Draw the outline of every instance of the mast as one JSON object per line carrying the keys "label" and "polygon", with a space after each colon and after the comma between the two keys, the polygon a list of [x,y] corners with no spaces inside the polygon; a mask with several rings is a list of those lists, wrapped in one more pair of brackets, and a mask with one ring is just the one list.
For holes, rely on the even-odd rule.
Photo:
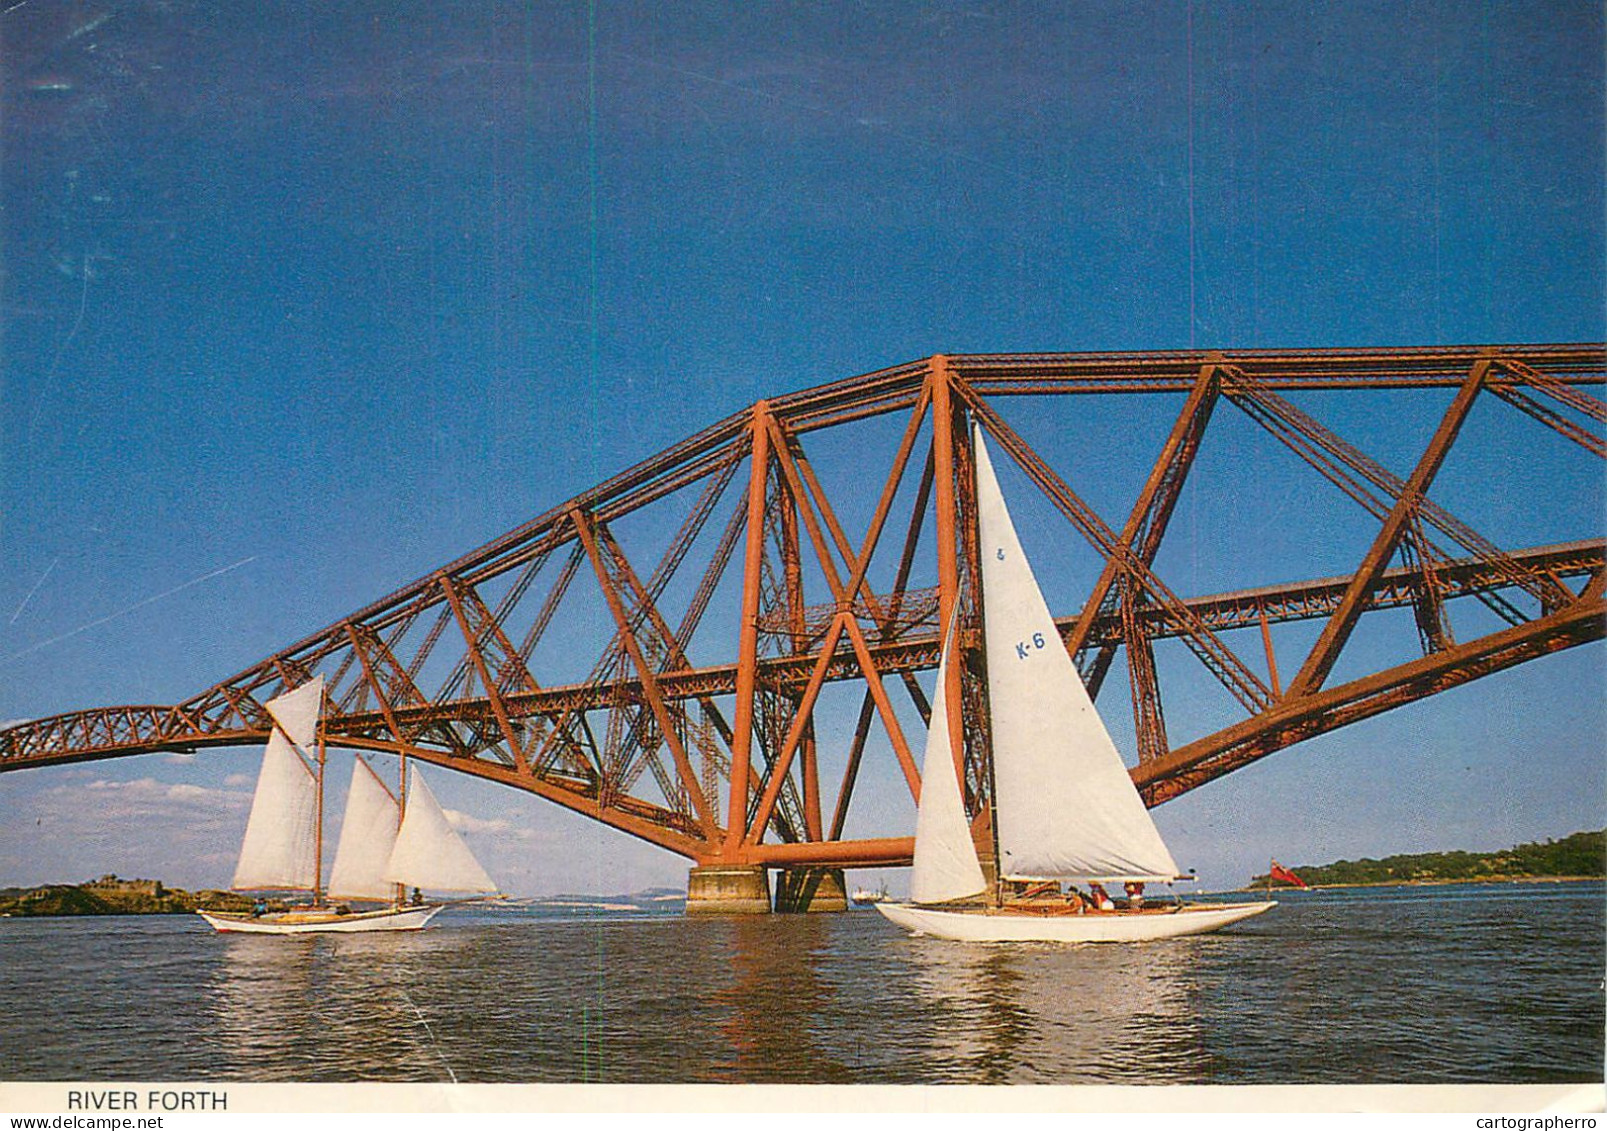
{"label": "mast", "polygon": [[[988,816],[988,828],[994,863],[994,881],[992,887],[992,906],[1000,907],[1004,904],[997,807],[996,802],[997,795],[992,754],[991,728],[987,728],[983,737],[986,747],[984,761],[987,783],[986,811]],[[983,666],[981,694],[984,704],[988,704],[986,647],[981,650],[983,657]],[[985,640],[985,628],[982,624],[981,602],[977,601],[979,628]]]}
{"label": "mast", "polygon": [[[400,777],[397,797],[398,805],[398,829],[406,814],[407,796],[407,756],[405,752],[399,755]],[[399,881],[394,884],[393,893],[393,902],[398,907],[403,906],[406,901],[406,884]]]}
{"label": "mast", "polygon": [[989,891],[988,906],[1000,907],[1004,904],[994,766],[992,751],[991,714],[986,639],[986,606],[980,558],[981,550],[979,525],[976,519],[976,447],[974,436],[981,424],[966,413],[964,434],[970,483],[971,505],[962,512],[972,517],[965,527],[966,556],[972,583],[972,602],[978,636],[983,645],[980,650],[982,669],[977,688],[982,706],[977,728],[982,742],[987,795],[984,802],[994,869],[993,881]]}
{"label": "mast", "polygon": [[318,735],[315,837],[314,906],[321,906],[323,902],[322,875],[326,751],[325,734],[322,719],[324,712],[326,690],[321,686],[320,693]]}

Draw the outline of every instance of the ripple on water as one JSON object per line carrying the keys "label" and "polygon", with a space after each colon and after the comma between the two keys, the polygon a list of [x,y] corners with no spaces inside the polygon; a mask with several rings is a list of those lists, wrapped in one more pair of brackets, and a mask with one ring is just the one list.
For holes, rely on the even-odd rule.
{"label": "ripple on water", "polygon": [[1549,1082],[1599,1080],[1603,1053],[1603,891],[1599,883],[1324,893],[1290,897],[1274,912],[1218,934],[1140,946],[978,946],[907,936],[873,914],[687,920],[677,917],[564,920],[524,913],[451,911],[421,934],[280,938],[217,935],[186,917],[0,921],[0,995],[25,1005],[0,1019],[0,1060],[9,1079],[182,1079],[556,1082],[1201,1083]]}

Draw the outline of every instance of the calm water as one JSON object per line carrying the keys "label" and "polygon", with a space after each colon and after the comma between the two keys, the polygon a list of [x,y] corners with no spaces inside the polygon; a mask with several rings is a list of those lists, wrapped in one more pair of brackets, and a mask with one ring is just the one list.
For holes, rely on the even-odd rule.
{"label": "calm water", "polygon": [[665,916],[575,920],[514,912],[448,911],[425,933],[288,939],[219,936],[189,917],[0,921],[0,1078],[16,1080],[163,1079],[266,1081],[1063,1083],[1317,1083],[1601,1081],[1603,1070],[1604,891],[1599,883],[1331,892],[1286,897],[1278,910],[1215,935],[1131,947],[974,946],[907,937],[873,913],[704,921]]}

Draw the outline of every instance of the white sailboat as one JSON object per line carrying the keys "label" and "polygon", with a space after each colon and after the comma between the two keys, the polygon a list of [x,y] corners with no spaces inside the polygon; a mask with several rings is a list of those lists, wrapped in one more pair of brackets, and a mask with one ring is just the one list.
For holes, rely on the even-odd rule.
{"label": "white sailboat", "polygon": [[[496,886],[450,824],[415,766],[411,768],[405,807],[361,757],[355,759],[344,821],[326,893],[321,884],[321,804],[323,759],[312,755],[324,691],[321,677],[265,704],[275,724],[266,747],[232,889],[247,891],[311,891],[314,905],[275,913],[197,912],[219,932],[290,934],[422,929],[446,904],[402,902],[406,888],[474,895],[496,894]],[[324,895],[334,900],[379,902],[391,905],[363,912],[325,904]]]}
{"label": "white sailboat", "polygon": [[[982,601],[993,759],[994,818],[999,878],[1005,881],[1070,881],[1094,884],[1167,882],[1183,878],[1136,789],[1065,648],[1024,554],[999,489],[979,426],[974,428]],[[947,710],[947,673],[955,644],[952,625],[944,644],[925,751],[909,902],[877,902],[883,916],[917,933],[965,941],[1119,942],[1157,939],[1211,931],[1268,910],[1276,903],[1165,905],[1119,910],[1090,909],[1081,902],[1005,902],[988,889],[964,809]]]}

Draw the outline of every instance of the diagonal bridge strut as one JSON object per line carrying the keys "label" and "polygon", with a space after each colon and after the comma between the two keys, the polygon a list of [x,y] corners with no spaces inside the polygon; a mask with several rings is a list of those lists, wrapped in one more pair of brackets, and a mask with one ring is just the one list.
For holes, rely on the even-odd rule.
{"label": "diagonal bridge strut", "polygon": [[[0,730],[0,771],[145,753],[247,744],[266,735],[265,700],[319,673],[332,689],[326,729],[332,745],[408,755],[527,791],[705,865],[839,867],[907,862],[912,840],[876,823],[860,781],[874,772],[919,796],[918,754],[931,700],[918,675],[936,668],[940,626],[957,607],[962,644],[975,652],[975,525],[967,419],[979,421],[1027,490],[1045,542],[1077,547],[1095,563],[1079,591],[1050,589],[1064,640],[1094,694],[1118,674],[1131,702],[1135,784],[1153,806],[1318,734],[1603,635],[1607,545],[1592,524],[1563,531],[1575,540],[1501,548],[1434,488],[1473,418],[1524,433],[1599,477],[1607,410],[1592,391],[1607,373],[1601,344],[1385,350],[1135,354],[942,355],[758,403],[176,706],[107,707],[44,718]],[[1326,492],[1337,515],[1364,528],[1347,574],[1295,581],[1257,578],[1250,554],[1243,588],[1194,597],[1165,536],[1220,434],[1237,443],[1245,431]],[[1174,418],[1129,509],[1109,520],[1072,485],[1087,474],[1066,458],[1064,436],[1019,407],[1067,402],[1141,401]],[[1433,431],[1408,466],[1393,471],[1312,408],[1338,397],[1416,397],[1432,407]],[[1205,684],[1223,704],[1222,722],[1207,733],[1171,734],[1162,690]],[[969,811],[987,810],[986,729],[973,709],[960,713]],[[1361,623],[1408,624],[1410,646],[1383,659],[1351,642]],[[953,710],[984,694],[979,658],[951,668]]]}

